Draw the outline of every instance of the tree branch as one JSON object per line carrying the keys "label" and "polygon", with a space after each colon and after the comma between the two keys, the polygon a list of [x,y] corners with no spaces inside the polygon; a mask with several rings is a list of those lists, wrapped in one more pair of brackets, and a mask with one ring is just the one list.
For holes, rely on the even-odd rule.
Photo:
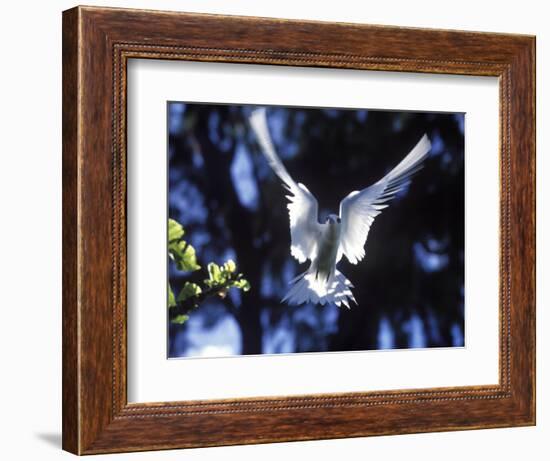
{"label": "tree branch", "polygon": [[209,297],[216,296],[225,297],[229,289],[233,287],[233,283],[239,281],[242,274],[232,273],[223,283],[203,289],[198,295],[187,298],[184,302],[178,302],[176,306],[169,308],[169,319],[170,321],[180,315],[186,315],[198,308],[199,304]]}

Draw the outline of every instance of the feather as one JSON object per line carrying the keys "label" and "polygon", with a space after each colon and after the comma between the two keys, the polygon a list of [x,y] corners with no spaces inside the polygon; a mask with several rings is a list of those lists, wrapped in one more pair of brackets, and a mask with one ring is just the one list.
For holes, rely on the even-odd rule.
{"label": "feather", "polygon": [[261,108],[254,111],[250,117],[250,123],[255,133],[261,147],[262,153],[275,173],[282,181],[289,194],[285,196],[289,201],[288,206],[290,223],[291,243],[291,254],[301,263],[314,258],[317,250],[317,241],[323,225],[318,223],[318,203],[316,199],[304,185],[294,181],[278,157],[272,142],[267,123],[265,109]]}
{"label": "feather", "polygon": [[412,175],[422,168],[422,164],[431,149],[431,143],[425,134],[405,158],[383,178],[371,186],[359,191],[354,191],[342,200],[340,204],[340,216],[342,224],[342,230],[338,259],[343,255],[353,264],[357,264],[365,255],[364,247],[372,224],[374,220],[395,196],[399,192],[407,187],[410,183]]}
{"label": "feather", "polygon": [[311,303],[324,305],[330,303],[340,306],[343,305],[350,309],[350,302],[357,303],[351,290],[353,286],[349,280],[339,271],[335,269],[332,275],[327,279],[323,277],[317,277],[316,272],[315,265],[312,263],[307,271],[301,274],[291,281],[292,286],[282,300],[282,302],[286,302],[291,305],[299,305],[305,303]]}

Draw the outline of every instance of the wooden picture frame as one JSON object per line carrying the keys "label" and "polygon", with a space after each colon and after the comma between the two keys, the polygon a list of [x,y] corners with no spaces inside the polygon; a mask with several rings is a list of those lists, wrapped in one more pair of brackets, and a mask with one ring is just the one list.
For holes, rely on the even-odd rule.
{"label": "wooden picture frame", "polygon": [[[255,18],[87,7],[76,7],[63,13],[63,449],[78,454],[85,454],[301,440],[531,425],[535,424],[535,37],[528,36]],[[126,62],[133,58],[228,62],[448,74],[497,76],[500,84],[500,314],[499,385],[354,393],[139,404],[128,403],[126,389],[126,112]]]}

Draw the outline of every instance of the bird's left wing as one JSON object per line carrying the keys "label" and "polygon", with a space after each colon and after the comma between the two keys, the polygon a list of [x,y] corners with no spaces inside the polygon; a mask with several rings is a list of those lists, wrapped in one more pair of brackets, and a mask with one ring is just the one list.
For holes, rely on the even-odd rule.
{"label": "bird's left wing", "polygon": [[388,206],[387,202],[391,200],[395,195],[409,184],[412,175],[419,170],[431,147],[428,137],[424,135],[417,144],[403,160],[383,178],[371,186],[360,191],[354,191],[342,200],[340,204],[340,215],[342,226],[338,260],[343,253],[352,264],[356,264],[363,259],[365,252],[364,248],[370,228],[375,218],[382,210]]}
{"label": "bird's left wing", "polygon": [[289,194],[287,194],[291,236],[291,254],[301,263],[313,258],[317,250],[317,242],[322,225],[318,223],[318,203],[316,199],[304,185],[293,180],[277,155],[270,136],[264,108],[254,111],[250,117],[250,123],[260,144],[263,153],[272,169],[282,181]]}

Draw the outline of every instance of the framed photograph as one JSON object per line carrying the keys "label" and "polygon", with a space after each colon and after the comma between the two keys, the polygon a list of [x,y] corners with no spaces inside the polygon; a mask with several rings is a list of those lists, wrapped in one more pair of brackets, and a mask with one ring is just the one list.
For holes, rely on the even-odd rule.
{"label": "framed photograph", "polygon": [[535,38],[528,36],[87,7],[79,7],[63,12],[63,449],[85,454],[532,425],[535,420]]}

